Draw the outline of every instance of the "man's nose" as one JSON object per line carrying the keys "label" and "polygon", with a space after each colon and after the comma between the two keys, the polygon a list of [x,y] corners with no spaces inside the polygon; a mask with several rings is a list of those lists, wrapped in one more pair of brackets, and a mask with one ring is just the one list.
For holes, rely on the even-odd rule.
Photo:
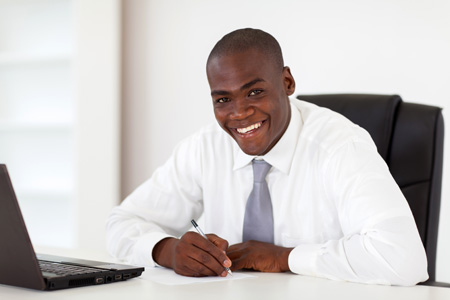
{"label": "man's nose", "polygon": [[244,119],[249,116],[253,113],[253,109],[246,99],[238,99],[240,100],[235,100],[233,104],[233,108],[231,116],[232,119],[240,120],[238,119]]}

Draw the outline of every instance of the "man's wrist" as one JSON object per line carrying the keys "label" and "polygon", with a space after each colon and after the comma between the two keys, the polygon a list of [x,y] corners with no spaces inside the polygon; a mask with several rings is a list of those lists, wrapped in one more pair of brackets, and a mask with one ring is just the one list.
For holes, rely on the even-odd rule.
{"label": "man's wrist", "polygon": [[152,253],[152,257],[155,262],[160,265],[165,267],[172,268],[172,253],[173,245],[176,240],[175,238],[169,237],[163,239],[156,244],[153,249]]}
{"label": "man's wrist", "polygon": [[291,271],[289,265],[289,256],[291,252],[294,248],[284,248],[280,256],[279,257],[280,267],[283,272]]}

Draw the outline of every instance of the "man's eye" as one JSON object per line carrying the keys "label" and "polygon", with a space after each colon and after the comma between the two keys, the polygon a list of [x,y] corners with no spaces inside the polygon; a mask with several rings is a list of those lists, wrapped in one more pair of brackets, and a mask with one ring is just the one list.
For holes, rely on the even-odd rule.
{"label": "man's eye", "polygon": [[249,96],[254,96],[259,94],[263,91],[261,90],[252,90],[249,94]]}
{"label": "man's eye", "polygon": [[229,101],[229,99],[224,97],[222,98],[220,98],[215,101],[218,103],[224,103]]}

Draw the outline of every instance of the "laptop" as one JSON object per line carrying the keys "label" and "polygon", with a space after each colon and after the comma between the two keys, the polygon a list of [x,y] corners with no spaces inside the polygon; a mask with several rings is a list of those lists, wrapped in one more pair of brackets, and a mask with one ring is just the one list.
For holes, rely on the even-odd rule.
{"label": "laptop", "polygon": [[8,173],[6,165],[0,163],[0,284],[16,286],[40,290],[53,290],[77,287],[112,283],[127,280],[141,275],[145,268],[126,265],[56,256],[35,253]]}

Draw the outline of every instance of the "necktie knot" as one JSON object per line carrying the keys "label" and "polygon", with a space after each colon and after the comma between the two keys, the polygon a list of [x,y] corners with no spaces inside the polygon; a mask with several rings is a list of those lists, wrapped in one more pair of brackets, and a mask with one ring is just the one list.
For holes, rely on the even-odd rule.
{"label": "necktie knot", "polygon": [[253,160],[252,165],[253,163],[253,170],[254,178],[254,182],[262,182],[264,181],[267,174],[271,168],[272,167],[270,164],[263,160]]}

